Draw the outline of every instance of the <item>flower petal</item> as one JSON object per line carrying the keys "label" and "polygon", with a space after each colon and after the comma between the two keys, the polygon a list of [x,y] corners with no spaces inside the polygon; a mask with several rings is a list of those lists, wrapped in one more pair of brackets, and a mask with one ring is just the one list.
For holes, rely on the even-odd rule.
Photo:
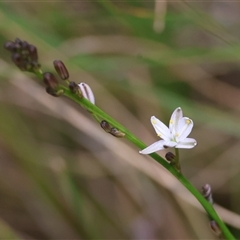
{"label": "flower petal", "polygon": [[173,141],[165,141],[164,146],[163,144],[164,148],[166,148],[175,147],[177,144],[177,142]]}
{"label": "flower petal", "polygon": [[91,102],[93,104],[95,104],[95,98],[92,90],[89,85],[83,82],[79,83],[81,84],[78,84],[79,87],[84,98],[85,98]]}
{"label": "flower petal", "polygon": [[167,126],[154,116],[151,117],[151,122],[158,136],[167,141],[169,141],[171,139],[171,135],[169,130]]}
{"label": "flower petal", "polygon": [[183,140],[191,133],[193,126],[193,121],[190,119],[186,117],[183,117],[179,122],[178,128],[178,132],[175,133],[175,136],[174,136],[177,142],[181,142]]}
{"label": "flower petal", "polygon": [[172,114],[169,122],[169,127],[170,131],[174,136],[177,131],[178,133],[178,126],[179,120],[183,118],[183,113],[180,107],[179,107],[177,108],[176,108]]}
{"label": "flower petal", "polygon": [[191,138],[187,138],[183,140],[176,145],[175,148],[181,148],[190,149],[196,146],[197,145],[197,141],[195,139]]}
{"label": "flower petal", "polygon": [[157,151],[162,150],[165,148],[163,147],[165,142],[164,140],[160,140],[160,141],[155,142],[146,148],[140,151],[139,152],[139,153],[144,154],[150,154]]}

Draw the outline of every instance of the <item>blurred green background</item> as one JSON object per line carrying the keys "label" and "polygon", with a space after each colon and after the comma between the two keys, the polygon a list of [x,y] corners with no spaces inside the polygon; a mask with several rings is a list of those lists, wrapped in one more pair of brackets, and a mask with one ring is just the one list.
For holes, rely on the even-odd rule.
{"label": "blurred green background", "polygon": [[[2,44],[17,37],[37,46],[43,71],[53,71],[52,61],[60,58],[69,69],[71,81],[88,83],[94,91],[97,105],[125,126],[148,145],[158,140],[149,120],[153,114],[167,124],[174,109],[181,106],[185,116],[192,118],[195,126],[191,134],[198,142],[198,146],[191,150],[180,150],[183,174],[199,189],[208,182],[212,187],[216,208],[237,238],[240,238],[240,140],[240,2],[158,1],[82,1],[56,1],[0,2],[0,40]],[[44,86],[33,75],[19,71],[11,62],[9,53],[2,47],[0,53],[0,220],[0,239],[212,239],[216,238],[209,228],[209,221],[203,210],[192,196],[169,174],[149,157],[140,155],[137,148],[124,139],[117,139],[104,132],[88,112],[66,98],[54,98],[45,93]],[[163,157],[166,152],[159,152]]]}

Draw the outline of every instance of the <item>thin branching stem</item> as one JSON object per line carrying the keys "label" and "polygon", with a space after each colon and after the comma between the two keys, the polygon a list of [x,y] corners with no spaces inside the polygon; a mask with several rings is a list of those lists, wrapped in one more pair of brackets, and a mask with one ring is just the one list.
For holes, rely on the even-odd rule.
{"label": "thin branching stem", "polygon": [[[235,239],[225,224],[218,215],[214,208],[190,182],[183,176],[179,169],[176,168],[170,164],[164,159],[156,153],[149,154],[153,159],[159,163],[180,181],[190,192],[199,202],[208,214],[218,225],[221,230],[223,235],[224,235],[225,239]],[[115,127],[122,132],[125,133],[125,137],[136,146],[141,149],[145,148],[147,146],[135,136],[127,129],[115,120],[102,110],[95,105],[90,102],[86,99],[82,97],[82,98],[72,92],[66,87],[62,85],[59,85],[58,89],[63,91],[64,96],[71,99],[76,103],[80,105],[86,109],[95,116],[94,117],[98,122],[100,118],[106,120],[110,124]],[[178,149],[175,151],[179,167],[179,154]],[[37,71],[36,75],[42,80],[42,73]]]}

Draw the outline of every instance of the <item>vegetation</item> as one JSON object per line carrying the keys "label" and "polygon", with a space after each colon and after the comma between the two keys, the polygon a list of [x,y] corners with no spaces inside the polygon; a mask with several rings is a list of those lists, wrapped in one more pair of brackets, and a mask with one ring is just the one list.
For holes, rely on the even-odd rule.
{"label": "vegetation", "polygon": [[[41,71],[36,77],[31,73],[20,71],[11,61],[9,54],[5,49],[1,48],[0,129],[0,190],[1,194],[0,217],[0,239],[25,239],[29,238],[44,239],[158,239],[202,239],[217,238],[209,227],[209,219],[202,207],[177,179],[184,183],[184,176],[200,191],[207,182],[211,185],[214,201],[214,207],[236,238],[240,238],[239,211],[239,140],[240,132],[238,68],[239,60],[238,11],[239,3],[199,2],[131,1],[127,2],[109,1],[85,1],[67,2],[42,2],[0,3],[1,28],[0,35],[2,46],[5,42],[19,38],[37,46],[42,72],[54,72],[53,61],[61,58],[70,73],[70,81],[87,83],[93,91],[97,107],[82,98],[77,99],[74,89],[68,89],[66,81],[60,80],[65,95],[55,98],[46,93]],[[150,157],[139,154],[139,148],[144,148],[143,144],[135,141],[125,129],[129,129],[135,136],[148,145],[158,140],[149,120],[153,114],[167,124],[170,115],[176,107],[181,107],[185,115],[194,120],[194,127],[190,137],[194,137],[199,144],[191,150],[180,150],[181,173],[162,158],[170,149],[158,152],[161,157],[153,153],[153,157],[178,178],[173,176]],[[126,135],[123,139],[104,132],[91,114],[99,121],[104,119]],[[99,119],[100,113],[98,107],[112,116]],[[208,210],[211,205],[203,200]],[[111,117],[121,123],[125,128],[115,122]],[[128,138],[139,147],[128,142]],[[76,101],[86,108],[80,108]],[[224,234],[227,239],[232,236]]]}

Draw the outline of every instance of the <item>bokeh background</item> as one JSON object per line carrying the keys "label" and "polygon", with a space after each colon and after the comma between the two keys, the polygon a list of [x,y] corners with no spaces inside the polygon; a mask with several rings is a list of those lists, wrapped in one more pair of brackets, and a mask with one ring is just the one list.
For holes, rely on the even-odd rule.
{"label": "bokeh background", "polygon": [[[191,150],[180,150],[183,174],[200,190],[208,182],[212,187],[216,208],[235,236],[240,239],[240,88],[240,1],[148,1],[144,0],[132,1],[80,1],[6,1],[0,3],[0,42],[3,47],[5,41],[13,40],[17,37],[37,46],[43,71],[53,71],[52,61],[60,58],[69,69],[71,81],[88,83],[94,91],[97,105],[125,126],[148,145],[157,139],[149,120],[153,114],[167,124],[173,110],[177,107],[182,107],[185,116],[192,118],[195,124],[191,137],[197,138],[198,146]],[[217,238],[209,229],[209,220],[202,208],[186,189],[173,177],[149,157],[140,155],[139,150],[125,139],[117,139],[103,131],[90,113],[66,98],[54,98],[47,94],[42,83],[32,74],[19,71],[10,60],[10,54],[2,47],[0,53],[0,239],[212,239]],[[160,155],[165,156],[164,150]]]}

